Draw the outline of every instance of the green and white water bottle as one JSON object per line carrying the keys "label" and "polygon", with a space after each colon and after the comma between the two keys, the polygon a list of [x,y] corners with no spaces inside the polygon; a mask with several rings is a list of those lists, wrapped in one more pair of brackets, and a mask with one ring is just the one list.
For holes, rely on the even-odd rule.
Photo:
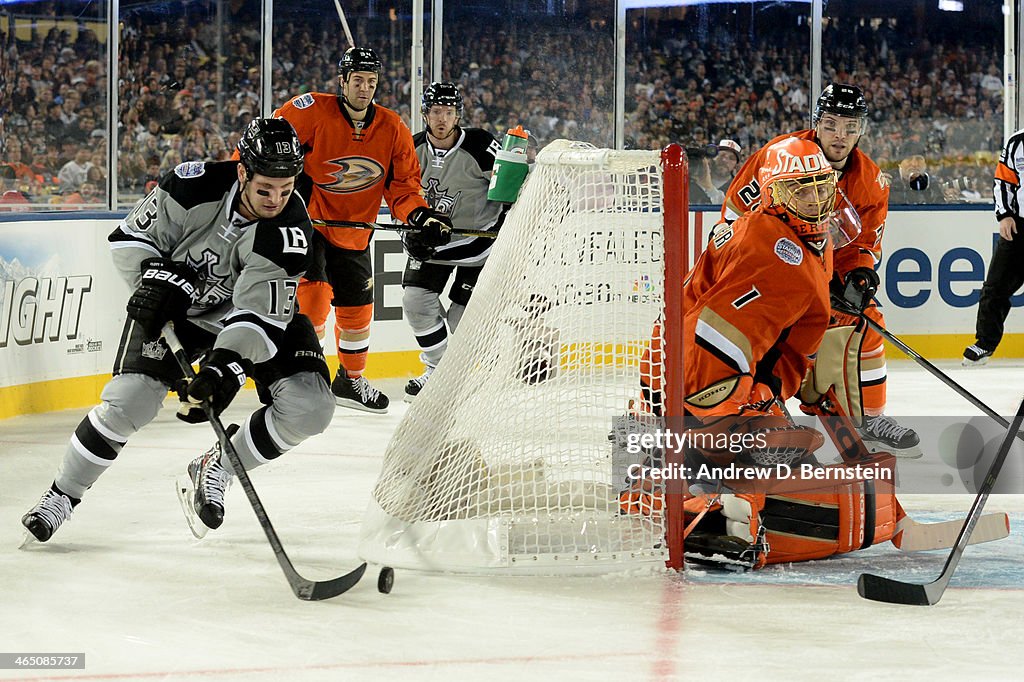
{"label": "green and white water bottle", "polygon": [[524,182],[529,169],[527,158],[527,150],[529,135],[529,131],[524,130],[520,124],[509,130],[504,138],[502,150],[497,151],[487,196],[488,200],[507,203],[511,203],[515,201]]}

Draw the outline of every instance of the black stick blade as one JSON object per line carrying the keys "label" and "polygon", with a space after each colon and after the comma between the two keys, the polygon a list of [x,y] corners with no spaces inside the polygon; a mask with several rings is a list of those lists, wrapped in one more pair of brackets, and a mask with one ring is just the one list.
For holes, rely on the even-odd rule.
{"label": "black stick blade", "polygon": [[348,591],[360,581],[367,567],[365,561],[359,567],[340,577],[326,581],[315,581],[300,579],[292,582],[292,587],[295,594],[299,599],[307,601],[317,601],[329,599]]}
{"label": "black stick blade", "polygon": [[924,606],[933,605],[925,585],[901,582],[884,577],[871,574],[861,574],[858,579],[858,592],[860,596],[866,599],[882,602],[907,605],[919,605]]}

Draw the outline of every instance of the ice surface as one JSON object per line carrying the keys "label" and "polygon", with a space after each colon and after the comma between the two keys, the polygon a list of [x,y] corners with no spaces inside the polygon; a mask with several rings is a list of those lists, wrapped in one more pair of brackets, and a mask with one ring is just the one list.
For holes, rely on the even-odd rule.
{"label": "ice surface", "polygon": [[[1008,540],[967,549],[950,589],[936,607],[901,607],[868,602],[857,597],[854,579],[864,570],[925,582],[939,575],[946,551],[905,555],[888,544],[835,559],[738,574],[691,568],[684,579],[664,571],[577,578],[470,578],[397,572],[394,592],[383,596],[375,590],[377,567],[350,593],[326,602],[304,603],[293,597],[239,486],[231,488],[225,525],[199,542],[190,535],[174,495],[174,477],[214,440],[209,426],[178,423],[170,400],[156,421],[136,436],[51,542],[18,551],[22,535],[19,519],[50,483],[67,439],[85,412],[81,409],[0,421],[0,652],[85,652],[86,671],[0,671],[0,679],[184,680],[524,680],[528,679],[661,680],[1018,680],[1024,667],[1024,496],[993,496],[986,511],[1010,511],[1015,530]],[[317,579],[335,577],[355,566],[359,522],[378,472],[387,439],[404,412],[401,381],[383,385],[394,401],[386,417],[339,409],[328,432],[253,473],[254,482],[292,560],[302,575]],[[890,360],[890,415],[975,415],[978,411],[909,361]],[[997,360],[984,368],[964,370],[950,363],[941,366],[1002,415],[1013,415],[1024,392],[1024,364]],[[903,504],[924,522],[962,517],[973,500],[967,495],[907,496]],[[245,391],[226,416],[239,419],[257,403],[254,394]]]}

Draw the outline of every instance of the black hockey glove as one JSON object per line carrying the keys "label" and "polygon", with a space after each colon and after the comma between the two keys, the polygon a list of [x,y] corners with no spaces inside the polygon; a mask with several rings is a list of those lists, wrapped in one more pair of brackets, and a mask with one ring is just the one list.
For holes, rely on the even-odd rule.
{"label": "black hockey glove", "polygon": [[451,239],[452,222],[448,217],[428,207],[420,207],[413,210],[408,217],[408,224],[418,230],[416,234],[426,246],[434,248],[448,244]]}
{"label": "black hockey glove", "polygon": [[423,262],[430,260],[435,254],[436,250],[432,247],[426,244],[417,233],[407,232],[402,234],[401,238],[406,251],[412,259]]}
{"label": "black hockey glove", "polygon": [[186,264],[163,258],[151,258],[143,261],[141,283],[129,299],[127,306],[128,317],[139,323],[150,337],[157,337],[165,322],[183,317],[191,305],[195,303],[198,294],[196,272]]}
{"label": "black hockey glove", "polygon": [[213,349],[204,359],[196,376],[179,389],[179,396],[183,403],[177,414],[178,418],[189,423],[200,423],[207,420],[205,413],[198,405],[207,400],[217,417],[229,405],[245,382],[252,365],[236,352],[228,349]]}
{"label": "black hockey glove", "polygon": [[874,269],[865,267],[857,267],[847,273],[843,281],[843,289],[842,298],[853,308],[860,312],[870,305],[880,283],[880,277]]}

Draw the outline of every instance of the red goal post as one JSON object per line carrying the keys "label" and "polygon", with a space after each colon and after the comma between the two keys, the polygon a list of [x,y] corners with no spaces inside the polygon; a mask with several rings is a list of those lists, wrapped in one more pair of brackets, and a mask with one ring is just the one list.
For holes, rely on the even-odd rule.
{"label": "red goal post", "polygon": [[641,367],[656,322],[661,320],[664,365],[651,370],[664,378],[667,415],[682,414],[682,287],[693,245],[689,244],[687,159],[678,144],[659,151],[601,149],[561,139],[544,147],[507,219],[444,357],[394,433],[361,530],[360,554],[369,561],[400,568],[479,574],[549,574],[608,572],[642,565],[682,567],[682,482],[675,482],[656,509],[629,514],[619,498],[627,484],[620,455],[610,438],[615,423],[639,404]]}

